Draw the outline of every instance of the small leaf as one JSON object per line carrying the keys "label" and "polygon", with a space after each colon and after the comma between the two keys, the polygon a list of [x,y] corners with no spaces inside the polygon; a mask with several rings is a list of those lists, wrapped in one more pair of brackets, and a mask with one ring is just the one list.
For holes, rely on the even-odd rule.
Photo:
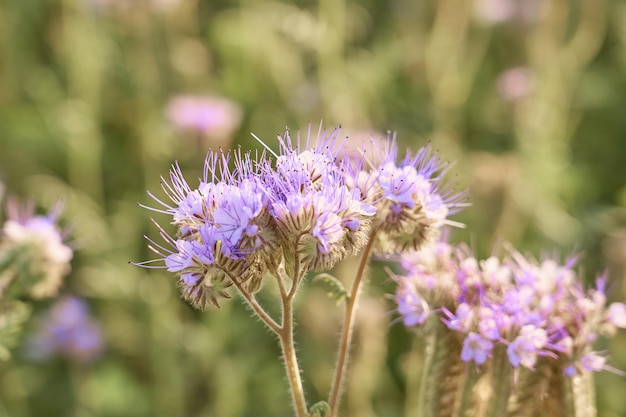
{"label": "small leaf", "polygon": [[9,302],[5,302],[0,305],[0,360],[7,360],[10,356],[9,349],[17,343],[23,325],[30,315],[31,310],[30,306],[24,303],[16,301]]}
{"label": "small leaf", "polygon": [[342,283],[335,277],[327,273],[322,273],[317,275],[313,278],[312,282],[322,282],[326,287],[328,295],[335,300],[338,304],[344,300],[349,300],[349,295],[346,289],[344,288]]}
{"label": "small leaf", "polygon": [[325,417],[329,415],[330,415],[330,407],[327,402],[323,401],[321,401],[311,406],[309,412],[310,417]]}

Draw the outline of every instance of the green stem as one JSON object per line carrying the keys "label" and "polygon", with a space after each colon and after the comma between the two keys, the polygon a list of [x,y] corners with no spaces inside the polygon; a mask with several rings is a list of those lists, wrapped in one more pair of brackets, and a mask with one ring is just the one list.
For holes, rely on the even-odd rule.
{"label": "green stem", "polygon": [[583,373],[578,373],[572,377],[568,377],[561,372],[559,376],[562,380],[563,392],[563,408],[566,412],[568,417],[596,417],[597,414],[595,406],[595,389],[593,381],[593,372],[583,371]]}
{"label": "green stem", "polygon": [[[296,413],[296,417],[307,417],[308,415],[304,393],[295,348],[293,333],[294,326],[293,317],[292,293],[288,294],[283,281],[285,277],[284,271],[276,271],[274,275],[277,279],[281,297],[282,305],[282,323],[278,324],[263,308],[252,294],[250,294],[240,282],[232,276],[230,276],[231,280],[241,295],[261,320],[279,337],[280,345],[282,350],[285,368],[290,387],[294,409]],[[294,280],[294,287],[296,283]]]}
{"label": "green stem", "polygon": [[293,403],[297,417],[304,417],[308,416],[305,397],[301,379],[300,370],[297,361],[295,350],[293,335],[293,315],[291,298],[283,298],[283,321],[281,331],[278,333],[282,350],[286,370],[290,386]]}
{"label": "green stem", "polygon": [[[513,388],[507,410],[506,417],[532,417],[540,415],[541,411],[545,413],[552,403],[554,394],[549,392],[550,387],[550,383],[554,376],[554,359],[545,357],[539,357],[534,370],[524,369],[521,370],[517,381]],[[555,416],[556,411],[552,411],[546,415]]]}
{"label": "green stem", "polygon": [[376,233],[375,228],[370,234],[368,242],[362,254],[360,262],[347,300],[341,337],[338,352],[336,365],[328,403],[330,407],[330,412],[329,417],[337,416],[336,415],[343,378],[346,372],[349,354],[349,350],[352,340],[355,314],[360,287],[363,279],[366,266],[375,241]]}
{"label": "green stem", "polygon": [[428,337],[425,361],[419,398],[417,416],[424,417],[444,417],[453,416],[458,407],[457,402],[459,398],[459,388],[466,365],[460,358],[462,347],[455,334],[451,331],[435,316],[430,316],[427,325]]}
{"label": "green stem", "polygon": [[243,286],[243,285],[232,276],[230,276],[232,282],[233,282],[240,294],[257,315],[275,334],[279,335],[281,330],[281,326],[268,314],[258,302],[254,296],[254,295],[249,293]]}
{"label": "green stem", "polygon": [[487,412],[486,417],[500,417],[505,415],[511,391],[511,387],[513,382],[512,378],[513,368],[509,362],[506,350],[506,346],[498,345],[493,349],[493,357],[491,371],[491,393],[487,407]]}
{"label": "green stem", "polygon": [[465,366],[465,372],[462,381],[462,385],[458,394],[455,417],[467,417],[472,415],[475,404],[475,388],[479,377],[479,373],[476,366],[470,365]]}

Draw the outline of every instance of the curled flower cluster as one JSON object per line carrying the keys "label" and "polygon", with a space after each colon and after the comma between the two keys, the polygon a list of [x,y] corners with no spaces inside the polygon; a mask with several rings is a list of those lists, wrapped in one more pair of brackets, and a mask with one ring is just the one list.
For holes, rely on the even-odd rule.
{"label": "curled flower cluster", "polygon": [[[462,206],[462,194],[453,194],[450,189],[440,184],[446,166],[427,148],[398,162],[396,140],[390,137],[375,146],[374,153],[380,157],[376,163],[365,158],[366,153],[343,155],[338,128],[326,136],[320,131],[314,144],[309,130],[304,141],[299,135],[293,141],[288,131],[278,138],[279,150],[277,154],[267,147],[262,154],[209,152],[205,161],[203,177],[197,187],[192,188],[184,178],[178,165],[173,166],[168,181],[163,180],[163,189],[172,203],[166,203],[151,195],[163,208],[153,210],[168,214],[177,230],[173,238],[160,227],[160,232],[167,245],[162,246],[151,240],[151,248],[161,256],[168,271],[177,273],[183,297],[200,309],[219,305],[219,300],[230,297],[228,289],[233,284],[251,293],[257,292],[266,273],[280,276],[282,270],[294,280],[308,271],[329,269],[346,256],[355,255],[369,240],[371,233],[375,232],[381,251],[395,251],[420,247],[424,242],[434,240],[448,216]],[[146,267],[150,262],[139,264]]]}
{"label": "curled flower cluster", "polygon": [[376,208],[347,186],[341,163],[336,163],[338,128],[327,136],[319,135],[315,144],[309,143],[310,133],[303,142],[299,135],[293,141],[288,131],[279,140],[279,154],[265,152],[253,158],[250,153],[233,153],[209,152],[205,161],[203,177],[196,188],[190,187],[176,164],[170,173],[169,182],[163,180],[163,189],[173,204],[163,202],[154,197],[165,209],[155,209],[170,215],[177,230],[173,238],[160,227],[160,232],[167,245],[163,246],[151,241],[151,248],[161,256],[168,271],[177,273],[183,297],[198,308],[203,309],[210,305],[219,306],[219,299],[229,298],[228,287],[234,285],[252,293],[260,288],[263,277],[268,273],[279,276],[283,270],[294,280],[310,270],[328,269],[345,256],[355,254],[365,243]]}
{"label": "curled flower cluster", "polygon": [[401,160],[398,156],[398,149],[394,137],[388,136],[387,140],[381,143],[372,143],[372,152],[374,160],[370,160],[368,154],[364,151],[365,159],[350,159],[347,171],[348,181],[373,203],[377,210],[372,226],[377,229],[377,248],[379,252],[401,252],[418,249],[425,243],[431,243],[435,241],[442,226],[446,224],[459,225],[448,220],[448,216],[455,213],[465,206],[465,192],[455,193],[451,187],[442,181],[449,165],[442,161],[427,145],[415,154],[408,152]]}
{"label": "curled flower cluster", "polygon": [[19,295],[26,294],[34,298],[46,298],[56,295],[63,279],[70,271],[70,262],[73,256],[73,251],[65,242],[65,235],[56,223],[58,212],[54,210],[46,216],[36,215],[33,204],[20,205],[15,201],[10,201],[7,207],[7,218],[0,233],[0,252],[3,256],[3,261],[0,270],[0,298],[4,296],[9,287]]}
{"label": "curled flower cluster", "polygon": [[565,375],[572,376],[581,372],[609,369],[605,362],[606,358],[592,349],[593,342],[601,335],[611,335],[619,328],[626,328],[626,305],[621,303],[607,304],[603,277],[598,278],[594,288],[585,290],[574,269],[575,259],[570,259],[563,265],[552,259],[539,261],[525,257],[512,249],[504,259],[493,257],[478,261],[465,246],[456,248],[442,242],[403,256],[402,263],[407,275],[394,277],[398,284],[395,298],[405,326],[418,326],[424,324],[430,315],[436,314],[448,328],[463,337],[461,360],[482,365],[488,361],[497,345],[504,345],[510,363],[514,368],[523,367],[533,370],[539,356],[560,359]]}

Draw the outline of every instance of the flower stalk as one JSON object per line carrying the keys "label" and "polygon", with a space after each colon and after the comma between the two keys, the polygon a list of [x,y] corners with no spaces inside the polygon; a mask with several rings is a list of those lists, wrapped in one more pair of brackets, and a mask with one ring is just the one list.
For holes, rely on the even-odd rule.
{"label": "flower stalk", "polygon": [[328,402],[330,409],[330,417],[336,416],[339,403],[339,399],[342,387],[342,382],[347,369],[351,343],[353,334],[357,303],[365,272],[376,237],[376,230],[371,231],[368,242],[361,256],[360,262],[348,296],[345,309],[343,326],[338,351],[336,366]]}
{"label": "flower stalk", "polygon": [[284,361],[295,411],[297,417],[307,417],[308,415],[305,397],[299,368],[296,354],[293,336],[293,315],[292,300],[288,298],[283,298],[283,320],[281,328],[278,334],[283,354]]}
{"label": "flower stalk", "polygon": [[595,388],[593,382],[593,373],[586,371],[570,377],[564,375],[560,375],[562,387],[562,404],[563,416],[576,417],[596,417],[595,398]]}
{"label": "flower stalk", "polygon": [[419,396],[417,416],[430,417],[454,417],[458,401],[463,398],[459,389],[465,372],[465,367],[460,358],[461,346],[455,334],[448,329],[438,320],[433,315],[426,324],[427,339],[426,354]]}
{"label": "flower stalk", "polygon": [[513,367],[509,364],[505,345],[497,345],[494,349],[490,372],[491,386],[491,390],[488,403],[486,417],[499,417],[505,415],[513,383]]}

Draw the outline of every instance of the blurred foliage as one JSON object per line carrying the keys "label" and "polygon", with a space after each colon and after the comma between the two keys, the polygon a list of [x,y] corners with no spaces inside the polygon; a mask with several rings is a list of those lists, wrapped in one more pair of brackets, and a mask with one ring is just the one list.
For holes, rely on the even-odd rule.
{"label": "blurred foliage", "polygon": [[[607,266],[614,299],[626,298],[626,120],[622,115],[626,96],[626,2],[619,0],[397,0],[241,1],[161,0],[0,0],[0,179],[11,192],[35,198],[43,207],[64,199],[78,250],[66,290],[87,298],[105,333],[106,355],[90,366],[61,359],[34,364],[16,348],[12,362],[0,364],[0,416],[93,416],[287,416],[291,407],[276,342],[237,300],[201,315],[179,299],[172,275],[160,270],[143,270],[127,263],[152,258],[141,235],[156,233],[150,215],[135,203],[151,204],[145,190],[159,191],[159,179],[176,159],[189,179],[199,176],[206,147],[218,145],[209,137],[175,129],[164,116],[169,99],[180,94],[222,96],[239,104],[243,111],[242,126],[224,146],[259,147],[249,134],[250,130],[268,142],[287,125],[293,129],[323,120],[326,127],[341,123],[347,136],[360,137],[375,132],[397,131],[399,143],[416,149],[429,141],[448,159],[457,161],[451,176],[459,188],[470,187],[472,207],[456,217],[468,227],[452,232],[452,241],[468,240],[481,257],[505,241],[533,254],[581,252],[589,280]],[[394,323],[386,295],[393,290],[380,261],[374,265],[360,312],[350,375],[343,404],[345,416],[411,416],[419,379],[422,341]],[[341,312],[321,286],[311,285],[299,296],[297,336],[309,401],[324,400],[329,389]],[[626,416],[625,378],[605,372],[597,376],[599,416]],[[615,367],[626,370],[626,334],[605,343]],[[349,261],[332,273],[342,279],[354,269]]]}

